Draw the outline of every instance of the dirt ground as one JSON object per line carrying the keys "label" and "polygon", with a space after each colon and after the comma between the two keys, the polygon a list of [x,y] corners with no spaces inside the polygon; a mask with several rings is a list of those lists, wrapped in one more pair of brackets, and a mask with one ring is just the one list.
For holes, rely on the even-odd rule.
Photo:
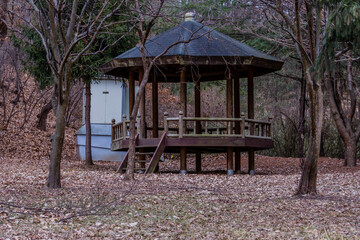
{"label": "dirt ground", "polygon": [[[0,239],[168,239],[360,239],[360,167],[348,168],[342,166],[342,159],[321,158],[319,164],[318,187],[318,196],[294,196],[300,175],[300,160],[295,158],[279,158],[256,156],[256,175],[239,174],[232,176],[225,175],[226,162],[224,156],[209,155],[204,157],[203,164],[204,174],[196,174],[191,172],[194,168],[194,159],[189,159],[190,173],[184,176],[178,174],[179,164],[176,159],[163,162],[160,167],[161,173],[146,175],[136,174],[136,182],[126,182],[122,180],[122,175],[115,172],[118,163],[97,163],[92,167],[86,167],[76,159],[66,158],[62,164],[62,190],[50,190],[46,188],[48,161],[46,157],[38,159],[7,157],[0,158]],[[242,159],[242,171],[246,171],[246,155]]]}

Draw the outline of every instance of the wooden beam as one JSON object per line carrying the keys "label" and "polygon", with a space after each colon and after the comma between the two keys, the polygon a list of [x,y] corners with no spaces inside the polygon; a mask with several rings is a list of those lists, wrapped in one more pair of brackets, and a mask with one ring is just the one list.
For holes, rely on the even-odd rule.
{"label": "wooden beam", "polygon": [[[241,110],[240,105],[240,83],[239,74],[235,73],[234,76],[234,117],[236,118],[240,118],[240,114]],[[236,173],[240,173],[241,171],[241,153],[239,148],[235,148],[235,171]],[[235,122],[235,132],[236,134],[240,134],[240,122]]]}
{"label": "wooden beam", "polygon": [[186,70],[184,67],[181,71],[180,78],[180,109],[183,113],[185,118],[186,116],[187,118],[187,90],[186,77],[185,72],[186,74]]}
{"label": "wooden beam", "polygon": [[227,147],[227,175],[232,175],[234,174],[233,167],[233,148],[231,147]]}
{"label": "wooden beam", "polygon": [[134,71],[132,70],[130,71],[129,72],[128,80],[129,82],[129,120],[132,113],[133,108],[135,100],[135,86]]}
{"label": "wooden beam", "polygon": [[186,158],[187,151],[186,147],[181,147],[180,150],[180,174],[185,174],[187,173],[187,169]]}
{"label": "wooden beam", "polygon": [[[145,138],[146,136],[146,130],[145,121],[146,123],[145,116],[145,93],[146,87],[145,87],[143,95],[141,96],[140,105],[140,123],[141,121],[140,127],[140,131],[139,138]],[[140,161],[140,168],[145,168],[145,164],[144,160],[146,159],[146,156],[142,154],[138,156]],[[143,75],[143,67],[139,68],[139,77],[138,75],[139,82],[139,86],[140,86],[142,81]],[[146,151],[143,149],[139,149],[140,154],[141,153],[143,153]]]}
{"label": "wooden beam", "polygon": [[[227,88],[226,97],[226,110],[227,118],[232,118],[233,114],[233,100],[232,102],[233,96],[233,83],[231,74],[229,73],[226,80],[226,90]],[[233,175],[234,171],[233,170],[233,149],[232,147],[228,147],[227,150],[227,174],[229,175]],[[229,122],[227,126],[227,130],[229,134],[232,132],[232,122]]]}
{"label": "wooden beam", "polygon": [[[247,151],[251,148],[255,150],[260,150],[273,148],[274,144],[271,139],[255,138],[228,137],[220,138],[207,137],[189,138],[176,138],[168,137],[166,145],[168,150],[172,152],[179,152],[180,147],[187,147],[187,152],[191,152],[195,153],[196,150],[200,148],[205,152],[211,153],[212,150],[218,150],[215,152],[227,152],[227,147],[241,147],[242,151]],[[146,139],[138,139],[137,147],[141,147],[148,148],[157,146],[159,142],[159,138],[150,138]],[[126,149],[129,147],[129,140],[119,140],[113,142],[110,149],[114,151]]]}
{"label": "wooden beam", "polygon": [[[155,68],[153,72],[152,91],[152,121],[153,119],[152,136],[154,138],[158,138],[159,134],[158,123],[159,123],[158,118],[158,84],[156,71]],[[157,165],[154,171],[154,172],[158,172],[159,170],[159,165]]]}
{"label": "wooden beam", "polygon": [[[140,107],[141,125],[140,138],[145,138],[146,134],[146,124],[145,126],[146,120],[146,112],[145,108],[146,104],[145,105],[146,98],[145,100],[146,92],[146,88],[145,86],[143,95],[141,96]],[[141,84],[143,76],[143,68],[140,68],[139,71],[139,85]]]}
{"label": "wooden beam", "polygon": [[153,138],[158,138],[158,85],[155,69],[154,71],[152,85],[152,114],[153,126],[152,128]]}
{"label": "wooden beam", "polygon": [[[186,117],[187,115],[187,94],[186,73],[186,67],[182,68],[180,76],[180,109],[183,113],[183,116]],[[180,150],[180,173],[182,174],[186,174],[187,170],[186,161],[187,156],[186,155],[186,151],[187,153],[186,147],[181,147]],[[185,127],[185,132],[186,130],[186,124]]]}
{"label": "wooden beam", "polygon": [[[195,117],[201,117],[201,95],[200,82],[199,80],[194,82],[194,93],[195,111]],[[196,154],[196,165],[195,170],[197,173],[201,172],[201,153],[199,150]],[[196,132],[197,134],[201,134],[201,123],[202,122],[198,121],[196,123]]]}
{"label": "wooden beam", "polygon": [[[232,92],[233,94],[232,87],[233,89],[232,82],[233,82],[231,76],[227,76],[226,83],[226,90],[227,88],[226,97],[226,117],[228,118],[232,118],[233,111],[232,97],[233,99]],[[230,127],[229,125],[228,127]]]}
{"label": "wooden beam", "polygon": [[[248,73],[248,118],[250,119],[254,119],[254,79],[253,81],[254,76],[254,72],[253,68],[249,68]],[[255,158],[254,149],[250,149],[248,152],[248,158],[249,174],[254,174],[255,166]],[[254,126],[252,125],[250,125],[250,134],[253,135],[254,133]]]}
{"label": "wooden beam", "polygon": [[248,152],[249,166],[248,173],[252,175],[256,174],[255,173],[255,154],[254,149],[250,149]]}
{"label": "wooden beam", "polygon": [[253,79],[254,77],[254,73],[253,68],[249,68],[248,73],[248,118],[250,119],[254,119],[254,83]]}

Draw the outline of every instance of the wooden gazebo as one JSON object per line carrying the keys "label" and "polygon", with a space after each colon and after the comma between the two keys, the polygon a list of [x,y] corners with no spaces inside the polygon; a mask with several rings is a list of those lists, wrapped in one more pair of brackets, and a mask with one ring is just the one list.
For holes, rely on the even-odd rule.
{"label": "wooden gazebo", "polygon": [[[186,163],[186,153],[196,153],[196,172],[201,172],[201,153],[208,153],[227,152],[227,171],[230,175],[241,170],[240,152],[248,152],[249,166],[249,173],[254,173],[255,164],[254,151],[273,147],[271,119],[263,120],[254,120],[254,78],[281,69],[284,62],[205,26],[193,20],[192,15],[188,15],[188,19],[177,26],[147,41],[146,45],[147,57],[152,58],[159,55],[171,45],[177,42],[191,40],[187,43],[181,43],[174,46],[165,54],[159,58],[155,69],[151,71],[150,83],[152,87],[152,123],[145,123],[145,99],[143,95],[137,122],[138,137],[136,143],[139,158],[137,168],[146,172],[153,172],[156,168],[160,157],[163,152],[180,152],[180,172],[184,174],[187,170]],[[136,46],[102,66],[102,71],[106,74],[127,78],[129,82],[130,112],[132,111],[135,95],[135,81],[141,80],[143,72],[140,48]],[[200,83],[207,81],[217,81],[226,79],[226,115],[222,118],[207,118],[201,117],[200,104]],[[166,113],[160,113],[164,117],[163,126],[159,126],[158,99],[158,82],[171,82],[180,84],[180,97],[179,116],[170,116]],[[111,150],[118,151],[128,150],[129,122],[125,115],[120,123],[113,123],[112,142]],[[247,116],[241,115],[240,102],[240,78],[247,78],[248,96],[248,103]],[[195,109],[194,117],[188,117],[187,107],[187,85],[190,81],[194,83]],[[126,167],[127,156],[121,163],[120,168]],[[235,151],[235,167],[233,157]],[[146,159],[145,155],[150,155]]]}

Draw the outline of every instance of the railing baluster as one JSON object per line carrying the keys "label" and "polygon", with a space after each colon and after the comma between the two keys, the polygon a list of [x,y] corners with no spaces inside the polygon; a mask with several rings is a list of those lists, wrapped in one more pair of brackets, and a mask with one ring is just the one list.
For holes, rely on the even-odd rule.
{"label": "railing baluster", "polygon": [[197,126],[196,121],[194,121],[193,128],[193,134],[196,135],[196,124]]}
{"label": "railing baluster", "polygon": [[205,121],[205,134],[208,134],[208,121]]}
{"label": "railing baluster", "polygon": [[183,131],[184,127],[183,118],[183,113],[181,110],[179,113],[179,138],[183,138]]}
{"label": "railing baluster", "polygon": [[168,119],[168,113],[166,112],[164,112],[164,130],[167,134],[169,130],[168,127],[168,122],[167,117]]}
{"label": "railing baluster", "polygon": [[218,120],[216,123],[217,129],[217,133],[219,136],[220,132],[220,128],[219,127],[220,123]]}
{"label": "railing baluster", "polygon": [[272,117],[270,117],[268,118],[269,124],[269,136],[268,137],[272,138]]}

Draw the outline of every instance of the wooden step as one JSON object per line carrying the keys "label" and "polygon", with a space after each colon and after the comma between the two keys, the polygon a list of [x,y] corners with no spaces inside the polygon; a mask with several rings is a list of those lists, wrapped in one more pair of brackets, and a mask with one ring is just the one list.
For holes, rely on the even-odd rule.
{"label": "wooden step", "polygon": [[151,159],[150,163],[149,163],[145,173],[153,173],[155,169],[159,162],[160,158],[164,151],[166,146],[166,140],[167,136],[166,132],[164,132],[153,155]]}
{"label": "wooden step", "polygon": [[146,168],[142,168],[136,167],[135,166],[134,171],[141,171],[145,172]]}
{"label": "wooden step", "polygon": [[152,155],[155,153],[153,152],[136,152],[135,155]]}
{"label": "wooden step", "polygon": [[149,160],[137,160],[136,158],[135,163],[147,163],[151,161]]}

